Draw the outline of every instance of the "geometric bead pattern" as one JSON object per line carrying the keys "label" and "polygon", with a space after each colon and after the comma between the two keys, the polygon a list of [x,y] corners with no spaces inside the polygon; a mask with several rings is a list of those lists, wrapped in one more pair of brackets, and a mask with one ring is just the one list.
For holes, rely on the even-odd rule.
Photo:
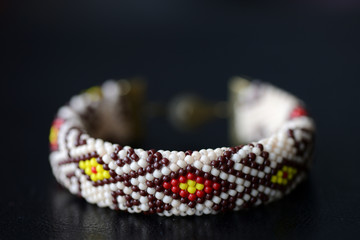
{"label": "geometric bead pattern", "polygon": [[[61,109],[51,128],[49,141],[51,149],[50,160],[56,179],[73,193],[81,196],[91,203],[117,210],[125,210],[129,212],[143,212],[147,214],[155,213],[166,216],[175,215],[195,215],[208,214],[230,210],[238,210],[273,201],[280,198],[294,188],[305,176],[313,148],[313,140],[314,128],[311,120],[303,107],[295,106],[293,110],[289,112],[289,124],[284,126],[278,135],[253,143],[232,147],[227,147],[212,149],[203,149],[199,151],[172,151],[135,149],[128,146],[121,146],[90,137],[77,116],[84,116],[88,119],[92,119],[94,111],[103,96],[108,95],[102,92],[102,88],[92,88],[70,102],[68,106]],[[84,106],[80,110],[78,105]]]}

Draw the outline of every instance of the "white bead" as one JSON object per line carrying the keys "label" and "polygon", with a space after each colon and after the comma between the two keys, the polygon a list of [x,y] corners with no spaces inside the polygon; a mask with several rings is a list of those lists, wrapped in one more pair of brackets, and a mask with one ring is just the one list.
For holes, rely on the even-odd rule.
{"label": "white bead", "polygon": [[209,200],[206,200],[205,203],[204,203],[206,207],[211,208],[213,206],[213,202]]}
{"label": "white bead", "polygon": [[181,151],[177,153],[177,155],[179,159],[179,160],[183,160],[185,157],[185,153],[182,151]]}
{"label": "white bead", "polygon": [[141,151],[141,153],[139,155],[140,158],[144,160],[145,159],[147,159],[148,155],[146,151]]}
{"label": "white bead", "polygon": [[220,173],[221,172],[217,169],[213,168],[211,171],[211,174],[215,176],[218,176]]}
{"label": "white bead", "polygon": [[260,178],[264,178],[265,174],[264,172],[260,171],[258,173],[258,177]]}
{"label": "white bead", "polygon": [[138,162],[138,165],[143,168],[145,168],[147,165],[147,163],[145,159],[141,158]]}
{"label": "white bead", "polygon": [[116,185],[113,183],[111,183],[110,186],[111,191],[116,191],[117,189]]}
{"label": "white bead", "polygon": [[229,195],[227,193],[223,192],[220,194],[220,198],[225,199],[227,199]]}
{"label": "white bead", "polygon": [[129,173],[131,170],[129,166],[128,165],[124,165],[126,166],[123,166],[122,171],[123,169],[124,173]]}
{"label": "white bead", "polygon": [[162,176],[161,171],[156,169],[153,173],[153,176],[156,178],[160,178]]}
{"label": "white bead", "polygon": [[185,162],[190,165],[194,163],[194,158],[192,156],[188,155],[185,157]]}
{"label": "white bead", "polygon": [[160,192],[156,192],[155,195],[156,198],[160,200],[163,199],[164,195],[164,193]]}
{"label": "white bead", "polygon": [[180,201],[178,200],[174,200],[176,199],[172,200],[171,205],[175,208],[179,206],[180,205]]}
{"label": "white bead", "polygon": [[251,169],[247,166],[246,166],[242,169],[243,173],[248,174],[249,174]]}
{"label": "white bead", "polygon": [[194,163],[194,167],[199,168],[197,169],[202,169],[203,164],[198,160],[197,159]]}
{"label": "white bead", "polygon": [[251,183],[250,181],[245,180],[244,183],[245,188],[246,187],[250,187]]}
{"label": "white bead", "polygon": [[115,170],[117,167],[116,163],[113,161],[111,161],[108,166],[109,166],[110,169]]}
{"label": "white bead", "polygon": [[121,167],[117,167],[115,170],[115,171],[118,175],[122,175],[124,173]]}
{"label": "white bead", "polygon": [[255,176],[257,176],[258,170],[254,169],[251,169],[250,174],[250,175]]}
{"label": "white bead", "polygon": [[229,173],[228,178],[227,180],[232,183],[235,182],[236,178],[234,175],[230,175]]}
{"label": "white bead", "polygon": [[227,174],[223,172],[220,173],[220,178],[224,180],[226,180],[228,178],[228,174]]}
{"label": "white bead", "polygon": [[130,166],[131,170],[136,171],[140,168],[140,167],[137,162],[135,162],[135,161],[131,163]]}
{"label": "white bead", "polygon": [[132,178],[130,181],[132,185],[138,185],[139,183],[139,182],[136,178]]}
{"label": "white bead", "polygon": [[149,206],[147,205],[142,204],[141,206],[140,206],[142,211],[144,211],[144,212],[149,210]]}
{"label": "white bead", "polygon": [[212,199],[214,203],[219,204],[221,200],[222,199],[217,196],[214,196]]}
{"label": "white bead", "polygon": [[118,156],[122,159],[126,157],[127,153],[127,152],[123,149],[119,151]]}
{"label": "white bead", "polygon": [[261,151],[260,148],[256,147],[255,146],[252,150],[253,153],[257,155],[260,155]]}
{"label": "white bead", "polygon": [[146,190],[147,186],[145,183],[139,183],[139,186],[138,186],[140,190]]}
{"label": "white bead", "polygon": [[140,197],[140,193],[136,192],[133,192],[131,195],[133,199],[139,199]]}
{"label": "white bead", "polygon": [[170,169],[175,172],[180,168],[177,164],[173,163],[170,164]]}
{"label": "white bead", "polygon": [[179,209],[181,212],[185,212],[188,208],[188,206],[187,205],[182,203],[181,205],[180,203]]}
{"label": "white bead", "polygon": [[192,154],[192,156],[194,159],[195,160],[199,160],[201,156],[201,155],[198,151],[194,151]]}
{"label": "white bead", "polygon": [[147,192],[150,194],[154,194],[155,193],[155,189],[153,188],[147,188]]}
{"label": "white bead", "polygon": [[231,158],[235,163],[239,162],[241,159],[239,154],[233,154]]}
{"label": "white bead", "polygon": [[131,188],[127,187],[125,187],[123,191],[124,191],[125,194],[131,194],[132,192]]}
{"label": "white bead", "polygon": [[170,203],[172,200],[173,199],[169,196],[164,196],[163,201],[165,203]]}
{"label": "white bead", "polygon": [[243,198],[245,201],[249,201],[251,197],[250,195],[246,194],[245,194]]}
{"label": "white bead", "polygon": [[208,165],[204,165],[202,168],[202,171],[206,172],[210,172],[212,168],[210,168],[212,167]]}
{"label": "white bead", "polygon": [[235,196],[237,193],[238,192],[232,189],[231,188],[228,192],[229,195],[231,196]]}
{"label": "white bead", "polygon": [[109,164],[111,160],[110,156],[107,154],[105,154],[102,158],[102,160],[105,162],[103,163]]}
{"label": "white bead", "polygon": [[144,196],[141,196],[139,200],[142,204],[148,203],[148,198]]}
{"label": "white bead", "polygon": [[211,161],[210,160],[208,156],[204,155],[202,157],[201,155],[200,161],[204,164],[210,164]]}
{"label": "white bead", "polygon": [[245,187],[241,185],[237,185],[236,190],[238,192],[243,192],[244,188]]}
{"label": "white bead", "polygon": [[257,162],[255,163],[262,164],[263,164],[264,160],[264,158],[260,156],[257,156],[255,161]]}
{"label": "white bead", "polygon": [[168,169],[170,168],[164,167],[161,169],[161,173],[164,175],[168,175],[172,172]]}
{"label": "white bead", "polygon": [[177,163],[177,164],[180,168],[184,168],[188,165],[187,164],[186,162],[182,160],[178,160]]}
{"label": "white bead", "polygon": [[152,174],[148,173],[147,172],[146,176],[145,176],[148,181],[152,181],[154,178],[154,176]]}
{"label": "white bead", "polygon": [[235,203],[236,203],[237,206],[241,206],[244,202],[244,200],[240,198],[238,199],[237,199]]}
{"label": "white bead", "polygon": [[235,163],[234,165],[234,169],[238,171],[240,171],[243,167],[244,166],[240,163]]}
{"label": "white bead", "polygon": [[258,195],[258,191],[254,189],[252,189],[251,194],[252,196],[256,197]]}

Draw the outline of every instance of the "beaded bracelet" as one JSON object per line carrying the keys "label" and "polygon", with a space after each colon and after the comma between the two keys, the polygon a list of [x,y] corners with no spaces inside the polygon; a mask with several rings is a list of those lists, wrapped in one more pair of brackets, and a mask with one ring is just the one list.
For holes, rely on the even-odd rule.
{"label": "beaded bracelet", "polygon": [[139,128],[134,119],[139,113],[137,106],[142,92],[126,81],[107,81],[100,87],[94,87],[72,98],[68,105],[61,107],[52,125],[50,133],[50,162],[57,181],[72,193],[82,197],[91,203],[117,210],[125,210],[131,213],[135,212],[154,213],[167,216],[174,215],[192,215],[213,214],[222,211],[243,209],[274,201],[288,193],[305,178],[311,161],[315,128],[313,121],[308,115],[301,101],[289,94],[267,83],[250,82],[241,78],[234,78],[229,85],[231,96],[231,133],[233,140],[249,142],[249,144],[196,151],[185,151],[145,150],[111,143],[100,138],[115,139],[131,142],[139,135]]}

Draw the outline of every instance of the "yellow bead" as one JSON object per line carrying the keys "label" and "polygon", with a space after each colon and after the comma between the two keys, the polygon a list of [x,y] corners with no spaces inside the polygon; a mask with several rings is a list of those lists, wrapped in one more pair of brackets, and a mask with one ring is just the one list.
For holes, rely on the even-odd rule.
{"label": "yellow bead", "polygon": [[192,194],[196,192],[196,188],[193,186],[189,186],[187,189],[188,192]]}
{"label": "yellow bead", "polygon": [[90,177],[92,181],[97,181],[97,177],[96,174],[92,173]]}
{"label": "yellow bead", "polygon": [[91,166],[96,166],[97,164],[97,162],[95,158],[92,158],[90,161]]}
{"label": "yellow bead", "polygon": [[197,190],[201,190],[204,189],[204,185],[199,183],[197,183],[196,186],[195,186]]}
{"label": "yellow bead", "polygon": [[85,169],[85,162],[84,161],[80,161],[79,164],[79,168],[81,169]]}
{"label": "yellow bead", "polygon": [[282,184],[283,180],[282,178],[278,178],[277,181],[278,184]]}
{"label": "yellow bead", "polygon": [[109,171],[104,171],[103,173],[103,177],[107,179],[111,177],[110,176]]}
{"label": "yellow bead", "polygon": [[180,183],[179,185],[180,189],[184,190],[187,189],[188,185],[185,183]]}
{"label": "yellow bead", "polygon": [[288,180],[284,179],[283,178],[283,183],[285,186],[288,182]]}
{"label": "yellow bead", "polygon": [[101,166],[99,163],[96,167],[96,171],[98,172],[102,172],[103,170],[102,164]]}
{"label": "yellow bead", "polygon": [[98,172],[96,175],[97,179],[99,180],[103,180],[104,178],[102,173]]}
{"label": "yellow bead", "polygon": [[293,174],[289,173],[288,175],[288,179],[291,180],[292,180],[293,176]]}
{"label": "yellow bead", "polygon": [[85,169],[85,173],[90,176],[92,174],[91,167],[86,167]]}
{"label": "yellow bead", "polygon": [[282,170],[284,171],[288,171],[288,167],[287,166],[283,166]]}
{"label": "yellow bead", "polygon": [[282,177],[283,175],[283,173],[280,169],[277,173],[278,178],[279,177]]}
{"label": "yellow bead", "polygon": [[90,161],[88,160],[86,160],[85,163],[85,167],[91,167]]}
{"label": "yellow bead", "polygon": [[187,180],[187,184],[190,186],[194,187],[196,184],[196,182],[192,180]]}
{"label": "yellow bead", "polygon": [[277,177],[276,176],[272,176],[271,178],[271,182],[276,183],[277,181]]}

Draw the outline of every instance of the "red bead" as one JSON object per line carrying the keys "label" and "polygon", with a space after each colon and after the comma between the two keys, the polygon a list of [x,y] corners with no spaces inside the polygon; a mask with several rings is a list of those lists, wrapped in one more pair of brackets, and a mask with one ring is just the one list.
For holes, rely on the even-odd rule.
{"label": "red bead", "polygon": [[205,194],[205,192],[203,191],[197,190],[196,192],[196,196],[200,198],[202,198]]}
{"label": "red bead", "polygon": [[94,165],[92,168],[91,166],[91,170],[93,173],[97,173],[96,168]]}
{"label": "red bead", "polygon": [[181,176],[180,175],[179,180],[181,183],[186,183],[187,181],[186,177],[185,176]]}
{"label": "red bead", "polygon": [[307,111],[303,108],[299,106],[299,107],[294,108],[290,115],[290,118],[296,118],[301,116],[305,116],[307,115]]}
{"label": "red bead", "polygon": [[179,180],[175,179],[172,179],[171,181],[171,185],[175,186],[179,185]]}
{"label": "red bead", "polygon": [[206,186],[210,186],[208,187],[212,186],[212,181],[210,180],[205,180],[204,185]]}
{"label": "red bead", "polygon": [[196,182],[198,183],[202,183],[200,184],[204,183],[204,178],[198,176],[197,178],[196,176]]}
{"label": "red bead", "polygon": [[283,172],[283,174],[282,178],[286,179],[288,175],[288,173],[287,172]]}
{"label": "red bead", "polygon": [[197,197],[195,194],[189,194],[188,199],[191,201],[195,201]]}
{"label": "red bead", "polygon": [[220,189],[221,185],[218,183],[214,183],[213,185],[213,189],[217,190]]}
{"label": "red bead", "polygon": [[195,180],[195,175],[194,174],[189,172],[187,175],[187,178],[191,180]]}
{"label": "red bead", "polygon": [[164,181],[163,186],[165,189],[170,189],[171,188],[171,184],[169,182],[165,182]]}
{"label": "red bead", "polygon": [[211,187],[207,186],[204,188],[204,191],[207,193],[211,193],[213,189]]}
{"label": "red bead", "polygon": [[172,192],[177,193],[181,190],[180,189],[178,186],[173,186],[171,189]]}
{"label": "red bead", "polygon": [[181,190],[180,192],[180,196],[185,198],[186,197],[188,196],[188,192],[185,190]]}

